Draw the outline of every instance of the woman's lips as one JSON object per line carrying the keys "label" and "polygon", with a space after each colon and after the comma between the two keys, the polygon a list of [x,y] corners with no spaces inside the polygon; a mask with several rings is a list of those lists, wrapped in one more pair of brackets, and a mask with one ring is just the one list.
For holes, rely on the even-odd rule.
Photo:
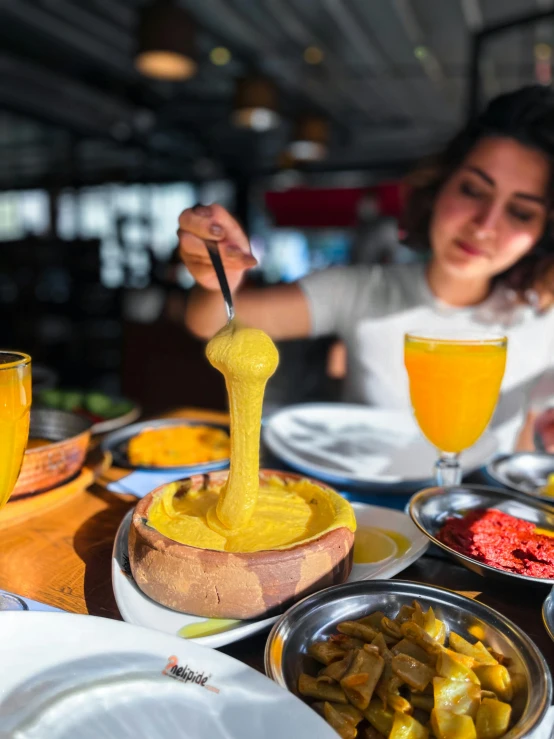
{"label": "woman's lips", "polygon": [[479,256],[486,257],[487,253],[481,249],[466,241],[457,240],[454,242],[456,246],[469,255],[474,256]]}

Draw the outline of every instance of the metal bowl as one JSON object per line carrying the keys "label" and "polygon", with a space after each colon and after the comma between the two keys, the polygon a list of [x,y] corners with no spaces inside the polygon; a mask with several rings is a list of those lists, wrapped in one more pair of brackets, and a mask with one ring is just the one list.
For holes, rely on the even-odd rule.
{"label": "metal bowl", "polygon": [[526,736],[544,717],[552,701],[552,680],[547,664],[537,647],[516,625],[489,607],[451,591],[418,583],[395,580],[385,581],[374,580],[348,583],[326,589],[308,597],[292,607],[276,622],[269,636],[265,650],[265,668],[267,675],[283,687],[298,695],[297,686],[300,672],[315,673],[315,663],[307,654],[308,648],[313,642],[328,638],[340,621],[360,618],[379,609],[392,618],[403,604],[410,605],[416,598],[424,608],[432,606],[438,618],[444,621],[448,628],[473,642],[472,632],[479,630],[484,643],[513,660],[511,670],[522,677],[513,682],[521,686],[513,702],[513,711],[516,723],[503,739],[519,739]]}
{"label": "metal bowl", "polygon": [[158,419],[137,423],[115,431],[104,438],[101,444],[101,449],[111,453],[115,465],[126,468],[160,472],[182,473],[183,477],[220,470],[229,466],[229,458],[197,464],[181,466],[161,467],[136,466],[132,465],[128,457],[128,445],[131,439],[142,431],[148,429],[181,426],[208,426],[222,429],[229,433],[229,426],[227,425],[183,418],[170,418],[166,419]]}
{"label": "metal bowl", "polygon": [[516,580],[535,585],[554,585],[554,578],[544,578],[532,577],[511,572],[486,564],[473,557],[459,553],[436,538],[437,533],[449,517],[464,515],[475,508],[494,508],[516,517],[524,519],[544,528],[554,530],[554,507],[523,494],[482,486],[473,486],[469,485],[449,488],[436,487],[424,489],[411,498],[409,505],[409,513],[416,526],[436,545],[446,551],[462,565],[480,575],[512,582]]}
{"label": "metal bowl", "polygon": [[82,467],[90,441],[92,423],[78,414],[59,410],[38,408],[31,410],[29,438],[45,438],[51,442],[46,445],[29,449],[25,453],[20,474],[11,497],[13,498],[51,489],[73,477]]}
{"label": "metal bowl", "polygon": [[546,484],[548,476],[554,472],[554,455],[540,452],[523,452],[499,457],[486,466],[486,473],[496,482],[521,493],[529,495],[536,499],[542,500],[554,506],[554,497],[542,494],[542,489]]}
{"label": "metal bowl", "polygon": [[553,587],[543,604],[542,613],[544,626],[551,639],[554,641],[554,589]]}

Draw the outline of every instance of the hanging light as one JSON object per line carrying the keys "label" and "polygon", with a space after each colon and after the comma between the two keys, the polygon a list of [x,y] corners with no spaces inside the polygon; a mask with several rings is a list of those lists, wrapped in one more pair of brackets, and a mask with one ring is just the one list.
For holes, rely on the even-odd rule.
{"label": "hanging light", "polygon": [[232,119],[235,125],[239,127],[248,128],[258,131],[265,131],[277,126],[280,121],[277,102],[277,91],[272,81],[264,77],[249,77],[238,80],[235,91]]}
{"label": "hanging light", "polygon": [[183,80],[192,77],[196,71],[195,24],[186,11],[169,0],[155,0],[141,11],[138,32],[138,48],[135,58],[135,67],[146,76],[166,80]]}
{"label": "hanging light", "polygon": [[329,125],[327,120],[321,117],[312,115],[301,117],[296,124],[293,137],[288,147],[288,152],[298,161],[317,161],[325,158],[327,151],[327,147],[329,135]]}

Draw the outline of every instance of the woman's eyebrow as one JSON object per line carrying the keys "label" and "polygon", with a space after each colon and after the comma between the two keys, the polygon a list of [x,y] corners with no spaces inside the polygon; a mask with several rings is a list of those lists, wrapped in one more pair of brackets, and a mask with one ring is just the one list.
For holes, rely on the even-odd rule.
{"label": "woman's eyebrow", "polygon": [[477,166],[467,165],[463,168],[478,175],[481,178],[488,184],[495,187],[496,184],[493,178]]}
{"label": "woman's eyebrow", "polygon": [[[478,167],[470,165],[466,165],[464,169],[468,170],[477,175],[489,185],[494,187],[496,184],[495,180],[488,174]],[[524,199],[544,205],[547,203],[544,197],[524,192],[516,192],[513,197]]]}

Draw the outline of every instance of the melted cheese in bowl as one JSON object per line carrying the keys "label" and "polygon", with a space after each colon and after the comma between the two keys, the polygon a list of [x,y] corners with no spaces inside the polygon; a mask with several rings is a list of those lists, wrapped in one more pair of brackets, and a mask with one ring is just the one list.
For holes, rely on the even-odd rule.
{"label": "melted cheese in bowl", "polygon": [[260,486],[259,467],[259,446],[263,396],[267,381],[278,365],[278,354],[274,343],[263,331],[242,327],[232,320],[208,343],[207,354],[210,363],[224,374],[229,398],[231,437],[230,470],[227,480],[221,487],[207,490],[191,490],[182,494],[183,486],[177,483],[166,486],[161,493],[155,496],[148,513],[148,524],[160,533],[177,542],[199,548],[235,552],[287,549],[320,537],[324,533],[342,527],[355,531],[357,525],[351,505],[335,492],[307,480],[285,481],[277,477],[267,480]]}
{"label": "melted cheese in bowl", "polygon": [[155,498],[149,510],[148,521],[155,529],[172,540],[195,547],[234,552],[252,552],[271,549],[286,549],[319,537],[328,531],[345,526],[351,530],[355,530],[355,518],[350,504],[338,494],[306,480],[286,482],[276,477],[268,480],[258,487],[254,512],[248,523],[239,529],[230,531],[220,527],[217,532],[212,529],[208,519],[211,510],[216,506],[222,493],[220,488],[187,492],[183,495],[179,494],[180,483],[173,483],[165,487],[163,492]]}

